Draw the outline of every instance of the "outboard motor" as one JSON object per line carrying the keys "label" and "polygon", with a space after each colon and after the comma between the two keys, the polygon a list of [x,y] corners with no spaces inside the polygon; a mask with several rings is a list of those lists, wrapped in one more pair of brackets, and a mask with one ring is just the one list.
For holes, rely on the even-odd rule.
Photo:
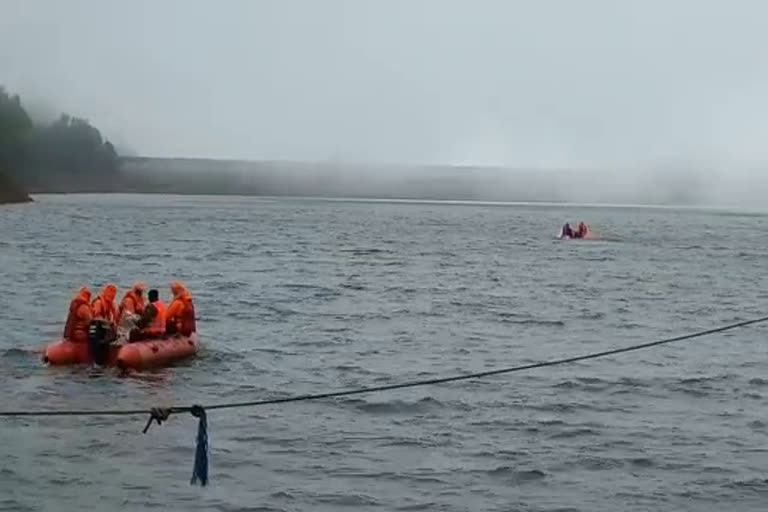
{"label": "outboard motor", "polygon": [[102,319],[93,319],[88,326],[88,341],[90,353],[92,358],[95,363],[101,366],[105,365],[108,359],[110,346],[115,339],[115,332],[110,323]]}

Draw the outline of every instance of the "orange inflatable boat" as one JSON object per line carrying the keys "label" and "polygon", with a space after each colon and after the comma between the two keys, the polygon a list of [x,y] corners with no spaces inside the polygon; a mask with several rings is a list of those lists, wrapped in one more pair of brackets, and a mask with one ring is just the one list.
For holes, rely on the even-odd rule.
{"label": "orange inflatable boat", "polygon": [[100,364],[104,366],[113,366],[123,369],[143,369],[167,366],[175,362],[195,355],[199,349],[199,339],[196,333],[188,337],[179,335],[163,339],[147,340],[117,345],[106,345],[101,349],[96,349],[90,343],[76,343],[64,340],[57,341],[47,346],[43,355],[43,362],[53,365]]}

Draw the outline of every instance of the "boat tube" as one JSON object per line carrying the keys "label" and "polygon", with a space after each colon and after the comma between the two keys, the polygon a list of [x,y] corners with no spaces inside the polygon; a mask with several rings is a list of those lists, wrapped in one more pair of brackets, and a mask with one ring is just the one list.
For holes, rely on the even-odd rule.
{"label": "boat tube", "polygon": [[97,324],[89,326],[89,339],[87,343],[59,340],[48,345],[43,353],[43,363],[54,365],[97,364],[103,366],[125,369],[143,369],[164,367],[197,354],[200,344],[198,335],[194,332],[189,336],[175,335],[157,339],[144,340],[127,343],[117,343],[105,335]]}

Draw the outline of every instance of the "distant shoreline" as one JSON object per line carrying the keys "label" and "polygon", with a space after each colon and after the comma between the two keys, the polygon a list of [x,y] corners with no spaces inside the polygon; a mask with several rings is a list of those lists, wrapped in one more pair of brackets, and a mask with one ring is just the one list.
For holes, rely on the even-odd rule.
{"label": "distant shoreline", "polygon": [[33,196],[51,194],[134,194],[257,198],[281,200],[320,200],[327,201],[474,205],[489,206],[536,206],[578,208],[597,207],[755,212],[763,212],[761,187],[758,183],[750,184],[745,193],[713,195],[712,184],[692,174],[681,172],[633,174],[616,169],[607,171],[588,170],[506,168],[478,166],[421,166],[261,160],[253,161],[183,158],[121,157],[117,174],[75,180],[62,176],[52,177],[43,183],[31,184],[27,191]]}
{"label": "distant shoreline", "polygon": [[745,206],[761,208],[768,189],[768,179],[760,181],[751,176],[733,177],[726,188],[720,178],[709,176],[692,168],[674,169],[580,169],[508,167],[473,165],[412,165],[266,160],[256,161],[179,158],[123,157],[120,161],[120,184],[111,184],[112,191],[274,197],[304,197],[436,201],[478,201],[486,203],[541,203],[645,205],[706,207],[711,206]]}
{"label": "distant shoreline", "polygon": [[387,198],[304,196],[287,195],[275,196],[265,196],[250,194],[220,193],[177,193],[155,192],[44,192],[31,194],[32,199],[58,196],[164,196],[180,198],[229,198],[248,199],[257,202],[276,202],[285,201],[372,204],[385,204],[484,207],[534,207],[539,208],[588,209],[661,210],[672,211],[711,212],[768,215],[768,208],[762,208],[721,205],[706,205],[619,203],[582,203],[551,201],[499,201]]}

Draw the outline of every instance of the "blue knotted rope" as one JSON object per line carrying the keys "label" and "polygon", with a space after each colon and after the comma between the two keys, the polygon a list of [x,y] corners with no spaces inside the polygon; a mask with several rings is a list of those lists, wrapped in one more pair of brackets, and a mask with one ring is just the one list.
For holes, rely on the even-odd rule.
{"label": "blue knotted rope", "polygon": [[190,483],[193,485],[200,481],[201,486],[207,485],[208,481],[208,444],[207,419],[205,409],[201,406],[195,405],[190,408],[191,414],[199,419],[195,459],[194,464],[192,477]]}

